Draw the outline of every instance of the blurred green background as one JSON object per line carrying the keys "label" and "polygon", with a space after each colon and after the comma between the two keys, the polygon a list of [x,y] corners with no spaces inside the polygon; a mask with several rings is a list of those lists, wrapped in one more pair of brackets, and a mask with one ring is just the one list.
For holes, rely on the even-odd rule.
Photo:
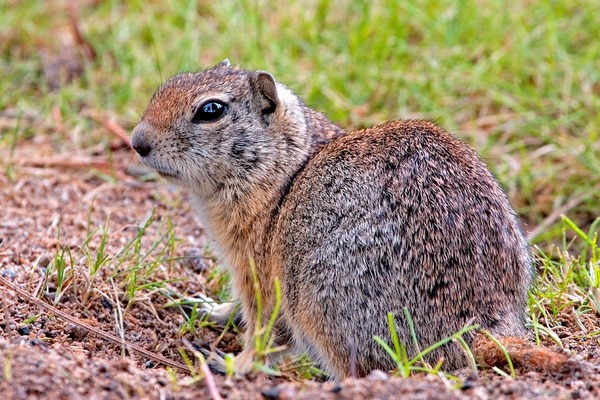
{"label": "blurred green background", "polygon": [[111,137],[96,116],[116,119],[128,131],[135,125],[157,86],[171,74],[210,67],[225,58],[244,68],[267,70],[303,97],[308,104],[348,130],[398,118],[432,119],[473,146],[502,183],[535,242],[545,247],[564,238],[560,214],[566,214],[585,232],[600,214],[600,45],[599,0],[513,1],[490,0],[372,1],[316,0],[286,2],[257,0],[215,1],[30,1],[5,0],[0,3],[0,150],[4,153],[41,135],[49,137],[58,155],[107,147]]}

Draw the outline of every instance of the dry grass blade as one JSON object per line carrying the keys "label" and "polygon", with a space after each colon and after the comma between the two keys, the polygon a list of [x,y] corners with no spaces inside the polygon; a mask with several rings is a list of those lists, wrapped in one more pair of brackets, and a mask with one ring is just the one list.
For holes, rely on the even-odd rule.
{"label": "dry grass blade", "polygon": [[90,113],[90,116],[99,123],[112,134],[118,137],[127,147],[131,148],[131,142],[129,133],[123,128],[119,125],[113,121],[103,116],[96,113]]}
{"label": "dry grass blade", "polygon": [[30,302],[45,309],[49,312],[80,327],[85,329],[99,337],[106,339],[116,344],[124,346],[131,350],[143,355],[161,364],[178,369],[185,372],[190,372],[186,365],[171,360],[133,344],[127,342],[116,336],[88,325],[76,318],[32,296],[26,292],[12,284],[3,277],[0,276],[0,283],[20,296]]}
{"label": "dry grass blade", "polygon": [[69,21],[73,36],[77,45],[81,48],[82,52],[87,60],[91,61],[96,58],[96,51],[87,39],[83,34],[81,30],[77,10],[77,2],[71,0],[68,4]]}
{"label": "dry grass blade", "polygon": [[529,236],[530,240],[537,236],[560,219],[561,215],[568,214],[569,211],[576,207],[583,202],[584,196],[580,195],[572,198],[566,203],[560,207],[556,209],[549,215],[539,224],[535,228],[529,232]]}

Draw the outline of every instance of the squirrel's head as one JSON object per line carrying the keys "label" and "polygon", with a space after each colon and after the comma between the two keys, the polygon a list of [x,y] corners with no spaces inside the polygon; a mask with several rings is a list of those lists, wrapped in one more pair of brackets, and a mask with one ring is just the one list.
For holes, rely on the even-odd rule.
{"label": "squirrel's head", "polygon": [[177,75],[165,82],[154,95],[140,122],[133,131],[132,144],[143,163],[155,169],[166,178],[187,187],[200,196],[207,196],[232,186],[242,190],[246,186],[250,188],[260,182],[268,182],[269,175],[300,158],[309,144],[300,100],[289,90],[274,80],[270,74],[260,71],[249,71],[232,67],[226,59],[213,68],[197,73],[185,73]]}

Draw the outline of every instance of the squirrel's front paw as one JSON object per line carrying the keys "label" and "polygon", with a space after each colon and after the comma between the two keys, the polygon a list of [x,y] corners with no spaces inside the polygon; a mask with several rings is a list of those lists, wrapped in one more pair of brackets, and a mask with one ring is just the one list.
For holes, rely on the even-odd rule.
{"label": "squirrel's front paw", "polygon": [[236,301],[231,301],[222,303],[218,303],[214,300],[204,295],[198,294],[190,298],[186,298],[186,301],[191,304],[198,304],[200,313],[207,315],[209,320],[219,325],[224,326],[230,321],[237,325],[241,322],[241,314],[239,310],[239,303]]}

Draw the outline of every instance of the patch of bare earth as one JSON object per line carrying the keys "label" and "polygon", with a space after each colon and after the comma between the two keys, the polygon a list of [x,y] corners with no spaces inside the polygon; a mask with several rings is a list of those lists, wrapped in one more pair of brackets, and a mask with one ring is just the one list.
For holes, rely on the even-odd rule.
{"label": "patch of bare earth", "polygon": [[[209,257],[190,262],[176,258],[204,251],[207,246],[202,231],[181,194],[161,183],[144,183],[124,173],[127,167],[138,163],[126,150],[113,154],[114,169],[102,170],[102,162],[94,169],[66,163],[43,163],[51,144],[24,142],[17,147],[14,158],[16,171],[15,179],[10,182],[5,174],[0,175],[0,275],[30,294],[82,321],[88,325],[123,338],[127,344],[135,345],[179,363],[184,362],[179,350],[185,348],[181,339],[214,342],[222,332],[218,327],[201,328],[193,335],[179,333],[185,319],[176,307],[167,307],[169,293],[188,295],[213,292],[217,284],[207,274],[214,261]],[[116,399],[128,398],[203,399],[219,396],[230,399],[387,399],[398,398],[431,399],[474,398],[522,399],[526,398],[555,399],[600,398],[600,353],[597,338],[582,336],[582,326],[590,332],[599,330],[597,315],[577,320],[572,314],[564,313],[559,334],[567,351],[572,351],[580,362],[577,368],[567,365],[559,371],[547,372],[517,371],[517,379],[502,377],[490,370],[480,372],[478,378],[469,378],[465,371],[456,373],[463,380],[459,384],[442,377],[419,374],[408,379],[394,378],[377,372],[364,379],[350,379],[340,383],[299,380],[293,373],[284,378],[271,378],[259,373],[242,379],[229,379],[214,375],[217,392],[209,390],[204,377],[175,369],[169,370],[158,362],[129,348],[106,340],[45,310],[3,286],[0,308],[0,399],[33,399],[38,398],[75,399],[79,398]],[[120,281],[119,268],[126,272],[128,266],[106,263],[90,283],[89,263],[82,249],[91,230],[108,225],[105,254],[114,258],[135,236],[154,208],[154,215],[143,240],[140,252],[148,252],[157,238],[166,234],[169,220],[173,227],[175,254],[163,254],[164,261],[157,263],[150,278],[169,281],[155,290],[151,288],[139,290],[127,310],[126,286]],[[46,269],[61,249],[69,249],[73,259],[72,269],[60,299],[56,301],[56,281],[46,279]],[[239,351],[241,345],[236,335],[227,332],[218,346],[226,351]],[[95,255],[101,247],[100,231],[90,240],[89,251]]]}

